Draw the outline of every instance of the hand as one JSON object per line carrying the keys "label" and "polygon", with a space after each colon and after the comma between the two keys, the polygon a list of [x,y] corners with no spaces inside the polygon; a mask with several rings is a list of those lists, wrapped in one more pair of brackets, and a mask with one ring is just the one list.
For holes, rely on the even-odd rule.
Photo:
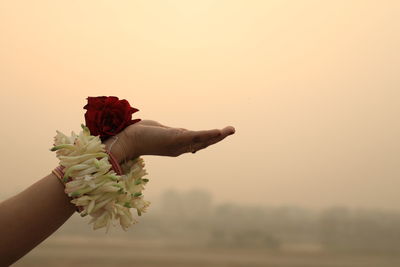
{"label": "hand", "polygon": [[183,128],[179,128],[169,127],[152,120],[143,120],[129,126],[117,135],[117,139],[111,138],[105,140],[106,150],[111,148],[111,152],[120,163],[126,160],[132,159],[144,155],[155,155],[176,157],[184,153],[194,153],[211,145],[219,142],[229,135],[235,133],[235,129],[231,126],[226,127],[222,129],[217,129],[197,131],[188,130]]}

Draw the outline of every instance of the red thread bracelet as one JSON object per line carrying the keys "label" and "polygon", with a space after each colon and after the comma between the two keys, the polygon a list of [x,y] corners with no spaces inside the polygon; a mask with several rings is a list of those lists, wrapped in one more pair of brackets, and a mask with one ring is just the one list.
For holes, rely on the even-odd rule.
{"label": "red thread bracelet", "polygon": [[[63,172],[64,167],[62,166],[57,166],[52,172],[62,184],[65,188],[65,184],[63,180],[64,174],[64,170]],[[76,206],[76,211],[79,213],[83,211],[83,207],[79,206]],[[72,197],[71,197],[67,196],[72,199],[74,198]]]}
{"label": "red thread bracelet", "polygon": [[112,168],[118,175],[122,175],[123,174],[122,169],[119,163],[114,156],[114,155],[110,154],[112,153],[108,151],[105,152],[109,155],[109,162],[111,163],[112,167]]}

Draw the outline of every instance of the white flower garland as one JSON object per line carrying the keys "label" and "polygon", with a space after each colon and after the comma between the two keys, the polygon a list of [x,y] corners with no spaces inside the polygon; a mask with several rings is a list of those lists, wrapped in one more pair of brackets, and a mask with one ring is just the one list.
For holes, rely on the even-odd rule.
{"label": "white flower garland", "polygon": [[88,224],[93,223],[93,230],[105,227],[107,233],[112,222],[119,220],[122,230],[127,230],[131,225],[137,222],[133,217],[130,208],[136,208],[139,217],[151,203],[143,199],[142,191],[148,180],[142,177],[148,173],[144,168],[144,163],[143,159],[139,157],[128,161],[121,166],[124,175],[117,175],[109,162],[109,158],[99,137],[90,135],[90,131],[86,126],[82,125],[83,130],[77,136],[73,131],[69,137],[58,131],[54,139],[55,146],[50,150],[56,151],[57,158],[60,160],[60,165],[64,167],[64,173],[65,193],[74,198],[71,202],[72,203],[83,208],[81,212],[82,217],[89,215],[92,217]]}

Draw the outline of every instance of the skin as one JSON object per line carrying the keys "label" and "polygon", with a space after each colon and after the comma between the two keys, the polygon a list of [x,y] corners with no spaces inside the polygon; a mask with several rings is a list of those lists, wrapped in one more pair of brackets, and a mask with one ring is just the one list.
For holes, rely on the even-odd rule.
{"label": "skin", "polygon": [[[0,266],[9,266],[22,257],[47,238],[69,219],[75,211],[75,205],[70,203],[70,199],[64,192],[64,186],[52,172],[18,194],[0,203]],[[217,143],[236,131],[231,125],[224,128],[199,131],[194,131],[181,128],[169,127],[152,120],[143,120],[126,128],[114,138],[105,139],[106,149],[110,151],[120,163],[126,160],[145,155],[152,155],[176,157],[182,154],[198,151]]]}

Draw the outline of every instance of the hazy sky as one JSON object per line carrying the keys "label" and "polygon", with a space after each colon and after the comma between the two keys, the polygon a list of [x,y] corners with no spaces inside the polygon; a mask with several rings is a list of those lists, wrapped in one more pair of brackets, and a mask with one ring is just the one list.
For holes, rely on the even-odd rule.
{"label": "hazy sky", "polygon": [[145,192],[150,200],[166,189],[173,188],[184,190],[199,188],[210,190],[216,202],[229,201],[248,204],[287,205],[301,205],[309,207],[325,207],[333,205],[347,205],[353,207],[399,208],[400,196],[400,1],[281,1],[186,0],[178,1],[76,1],[0,1],[0,83],[2,102],[0,106],[1,134],[1,199],[20,191],[49,173],[58,164],[55,154],[49,151],[57,129],[67,133],[80,130],[87,96],[113,95],[125,98],[140,111],[136,113],[140,118],[157,120],[164,124],[197,130],[219,128],[229,125],[236,127],[236,134],[219,144],[194,154],[187,154],[177,158],[144,157],[151,182]]}

